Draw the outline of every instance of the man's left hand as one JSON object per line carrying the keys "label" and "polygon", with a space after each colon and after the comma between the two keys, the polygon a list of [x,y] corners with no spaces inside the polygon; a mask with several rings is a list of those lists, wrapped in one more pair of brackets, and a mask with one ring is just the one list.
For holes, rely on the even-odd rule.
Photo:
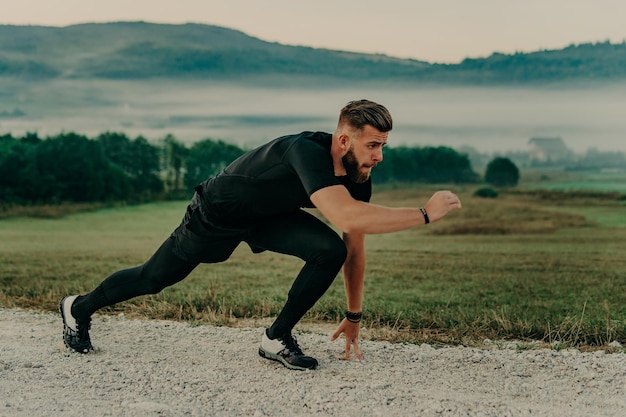
{"label": "man's left hand", "polygon": [[336,331],[332,334],[331,340],[334,341],[343,333],[345,336],[346,341],[345,350],[345,355],[344,360],[351,360],[351,346],[354,346],[354,354],[357,359],[362,360],[364,356],[360,354],[358,342],[359,338],[360,323],[355,323],[351,322],[344,318],[338,327]]}

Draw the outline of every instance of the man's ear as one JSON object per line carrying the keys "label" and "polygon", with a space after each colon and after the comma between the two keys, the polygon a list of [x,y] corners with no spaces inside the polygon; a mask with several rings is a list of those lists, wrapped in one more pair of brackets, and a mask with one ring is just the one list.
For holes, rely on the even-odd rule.
{"label": "man's ear", "polygon": [[341,133],[339,137],[338,142],[340,148],[343,152],[347,152],[347,151],[350,147],[351,142],[350,137],[346,134]]}

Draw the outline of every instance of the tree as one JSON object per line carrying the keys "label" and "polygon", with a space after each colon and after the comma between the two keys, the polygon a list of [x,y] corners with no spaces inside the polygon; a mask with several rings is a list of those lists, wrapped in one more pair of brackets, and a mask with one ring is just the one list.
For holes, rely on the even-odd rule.
{"label": "tree", "polygon": [[515,186],[518,184],[520,175],[517,167],[510,159],[502,157],[497,157],[488,163],[485,175],[485,182],[493,186],[500,187],[506,187]]}
{"label": "tree", "polygon": [[154,195],[163,191],[164,187],[163,181],[160,177],[160,169],[159,148],[151,144],[144,138],[140,136],[131,141],[130,151],[135,162],[134,166],[135,170],[132,180],[133,188],[136,194],[147,195]]}
{"label": "tree", "polygon": [[[37,146],[36,153],[37,168],[39,175],[40,190],[35,201],[45,201],[49,202],[70,201],[80,202],[105,200],[110,198],[106,194],[108,184],[105,180],[109,173],[111,166],[102,149],[101,144],[86,137],[71,132],[46,139]],[[112,195],[111,199],[119,198],[119,195]]]}
{"label": "tree", "polygon": [[140,136],[131,141],[124,133],[106,132],[98,136],[97,140],[102,144],[105,154],[110,161],[129,179],[132,190],[133,197],[138,197],[145,198],[163,191],[163,183],[159,176],[160,171],[159,148],[150,144],[146,139]]}
{"label": "tree", "polygon": [[101,143],[105,155],[110,161],[129,174],[134,173],[134,160],[130,152],[131,142],[129,138],[123,133],[110,132],[106,132],[101,134],[97,137],[97,141]]}
{"label": "tree", "polygon": [[216,141],[210,139],[206,139],[193,144],[189,152],[186,162],[187,170],[185,174],[184,181],[186,186],[191,189],[204,180],[216,174],[224,168],[231,162],[238,157],[242,155],[245,151],[234,145],[228,144],[220,140]]}
{"label": "tree", "polygon": [[23,168],[28,162],[28,153],[25,148],[24,143],[14,138],[8,133],[0,137],[0,201],[7,202],[16,202],[20,196],[20,187],[23,181]]}
{"label": "tree", "polygon": [[389,148],[384,153],[384,161],[373,170],[373,179],[378,183],[394,181],[409,182],[440,183],[469,183],[476,182],[479,177],[472,169],[468,156],[460,153],[449,147],[414,147],[401,146],[394,148]]}
{"label": "tree", "polygon": [[162,156],[161,161],[165,179],[165,184],[167,191],[175,193],[183,189],[182,182],[185,158],[186,158],[188,150],[183,143],[179,142],[173,135],[169,134],[162,140]]}

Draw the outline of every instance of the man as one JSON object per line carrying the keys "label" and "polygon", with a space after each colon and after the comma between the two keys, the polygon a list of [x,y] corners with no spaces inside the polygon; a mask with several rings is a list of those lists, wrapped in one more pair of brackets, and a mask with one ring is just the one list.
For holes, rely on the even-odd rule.
{"label": "man", "polygon": [[[150,259],[143,265],[114,273],[88,294],[67,296],[61,301],[60,309],[64,324],[64,342],[71,349],[85,354],[93,349],[89,334],[91,315],[99,309],[143,294],[154,294],[183,279],[200,263],[214,263],[227,260],[240,242],[246,242],[255,253],[267,250],[299,257],[305,261],[288,294],[287,301],[275,320],[262,336],[259,353],[263,357],[280,362],[288,368],[302,370],[317,368],[318,360],[304,354],[291,334],[296,324],[327,290],[342,267],[347,299],[347,315],[332,336],[334,341],[343,333],[346,339],[345,354],[348,360],[353,346],[356,358],[361,359],[358,343],[365,264],[364,235],[393,232],[440,220],[451,211],[462,207],[459,198],[449,191],[437,191],[422,208],[391,208],[370,204],[371,188],[370,172],[383,158],[382,151],[392,127],[392,119],[385,106],[366,100],[349,102],[341,111],[335,133],[309,132],[278,138],[243,155],[218,174],[198,185],[181,223]],[[325,223],[301,208],[314,207],[343,234],[343,239]]]}

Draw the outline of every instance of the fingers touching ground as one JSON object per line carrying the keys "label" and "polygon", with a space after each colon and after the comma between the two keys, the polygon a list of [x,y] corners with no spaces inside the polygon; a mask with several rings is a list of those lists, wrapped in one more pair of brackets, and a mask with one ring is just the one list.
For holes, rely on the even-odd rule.
{"label": "fingers touching ground", "polygon": [[333,341],[340,337],[341,334],[344,334],[345,338],[345,354],[343,359],[347,360],[351,360],[351,354],[352,346],[354,346],[354,354],[357,359],[362,360],[364,356],[360,353],[359,344],[359,323],[351,323],[344,319],[335,332],[332,334],[331,339]]}
{"label": "fingers touching ground", "polygon": [[354,347],[354,354],[357,359],[362,360],[363,360],[363,357],[359,349],[358,339],[355,339],[351,341],[348,339],[346,339],[345,355],[344,359],[347,360],[351,360],[351,345],[355,346]]}

